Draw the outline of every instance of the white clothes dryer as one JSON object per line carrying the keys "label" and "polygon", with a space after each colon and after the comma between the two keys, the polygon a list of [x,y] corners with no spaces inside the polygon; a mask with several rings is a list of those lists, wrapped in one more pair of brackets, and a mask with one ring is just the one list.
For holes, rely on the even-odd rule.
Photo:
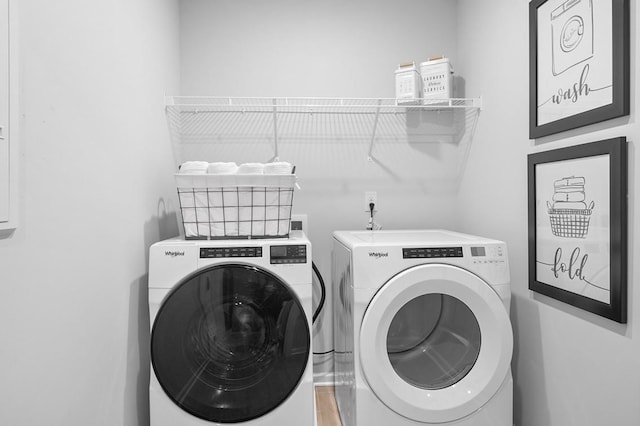
{"label": "white clothes dryer", "polygon": [[334,328],[336,398],[343,426],[415,426],[431,424],[465,426],[512,426],[513,383],[510,364],[512,356],[513,338],[509,315],[510,286],[506,244],[502,242],[443,230],[407,230],[403,231],[340,231],[333,234]]}
{"label": "white clothes dryer", "polygon": [[150,426],[207,426],[232,424],[246,426],[282,426],[295,417],[297,424],[311,426],[314,422],[314,404],[311,348],[312,287],[311,245],[302,232],[292,232],[288,239],[268,239],[199,241],[195,240],[171,239],[154,244],[150,249],[149,296],[151,328]]}

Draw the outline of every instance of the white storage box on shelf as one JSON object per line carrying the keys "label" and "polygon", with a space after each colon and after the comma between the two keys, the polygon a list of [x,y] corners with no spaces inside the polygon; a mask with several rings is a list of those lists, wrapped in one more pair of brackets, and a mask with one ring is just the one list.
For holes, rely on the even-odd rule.
{"label": "white storage box on shelf", "polygon": [[209,174],[191,174],[177,173],[175,177],[185,235],[186,239],[268,238],[285,238],[289,236],[291,212],[296,178],[295,174],[279,175],[236,174],[223,175]]}
{"label": "white storage box on shelf", "polygon": [[396,92],[397,105],[410,104],[416,104],[420,102],[422,88],[420,75],[414,62],[409,62],[405,63],[401,63],[395,72]]}
{"label": "white storage box on shelf", "polygon": [[448,58],[440,57],[434,57],[420,64],[420,73],[422,80],[422,92],[423,104],[427,105],[432,104],[436,101],[451,98],[453,95],[453,69]]}

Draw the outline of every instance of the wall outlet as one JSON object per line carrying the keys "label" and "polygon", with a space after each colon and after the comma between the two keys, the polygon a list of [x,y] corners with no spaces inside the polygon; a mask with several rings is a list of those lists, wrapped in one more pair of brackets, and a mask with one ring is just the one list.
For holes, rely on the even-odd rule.
{"label": "wall outlet", "polygon": [[307,215],[305,214],[292,214],[291,217],[291,231],[295,231],[298,230],[302,231],[306,234],[308,232],[307,225]]}
{"label": "wall outlet", "polygon": [[378,210],[377,192],[373,191],[368,191],[366,192],[365,193],[365,200],[364,211],[368,213],[370,213],[370,203],[374,203],[374,212],[377,212]]}

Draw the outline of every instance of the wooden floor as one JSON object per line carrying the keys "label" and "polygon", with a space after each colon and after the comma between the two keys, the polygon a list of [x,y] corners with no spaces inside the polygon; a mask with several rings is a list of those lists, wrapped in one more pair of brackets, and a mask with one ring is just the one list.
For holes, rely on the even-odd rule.
{"label": "wooden floor", "polygon": [[335,399],[334,388],[333,386],[316,386],[315,389],[316,407],[317,426],[341,426],[341,423]]}

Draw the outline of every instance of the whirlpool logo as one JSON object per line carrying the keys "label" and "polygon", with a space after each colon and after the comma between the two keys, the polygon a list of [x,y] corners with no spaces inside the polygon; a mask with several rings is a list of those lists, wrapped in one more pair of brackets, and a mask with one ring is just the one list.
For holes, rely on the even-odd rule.
{"label": "whirlpool logo", "polygon": [[387,252],[369,252],[369,256],[377,259],[384,258],[389,256],[389,253]]}
{"label": "whirlpool logo", "polygon": [[184,256],[186,252],[182,251],[165,251],[165,256],[174,257]]}

